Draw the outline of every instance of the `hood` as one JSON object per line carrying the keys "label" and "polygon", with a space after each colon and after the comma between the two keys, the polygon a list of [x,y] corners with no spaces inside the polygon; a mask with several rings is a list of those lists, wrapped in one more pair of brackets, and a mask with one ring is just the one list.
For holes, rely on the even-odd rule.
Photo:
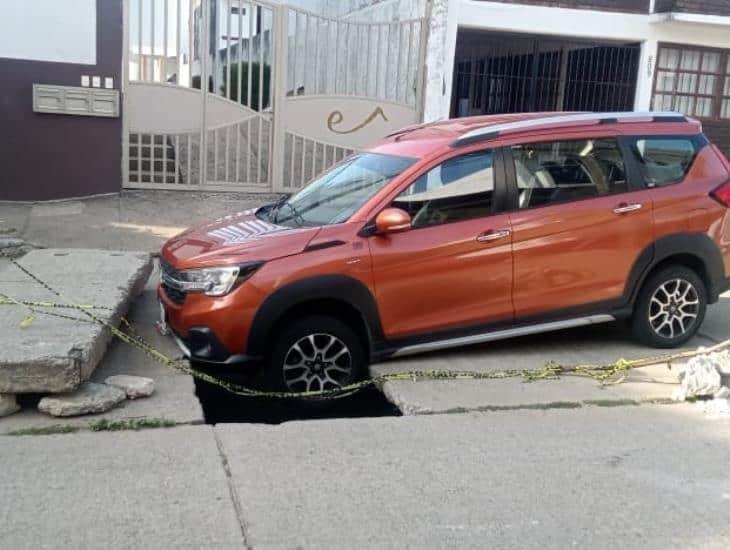
{"label": "hood", "polygon": [[189,229],[166,242],[161,251],[162,258],[178,269],[242,263],[248,261],[267,261],[301,252],[320,229],[319,227],[292,228],[273,224],[255,217],[256,208],[233,214]]}

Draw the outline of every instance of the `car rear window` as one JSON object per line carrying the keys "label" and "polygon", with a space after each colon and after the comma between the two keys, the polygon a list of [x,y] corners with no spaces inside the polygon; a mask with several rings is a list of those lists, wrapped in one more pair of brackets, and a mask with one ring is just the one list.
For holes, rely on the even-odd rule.
{"label": "car rear window", "polygon": [[697,146],[693,138],[671,138],[659,137],[657,138],[640,138],[635,140],[635,150],[643,171],[644,181],[648,186],[653,187],[668,185],[682,181],[686,176],[693,162],[697,152]]}

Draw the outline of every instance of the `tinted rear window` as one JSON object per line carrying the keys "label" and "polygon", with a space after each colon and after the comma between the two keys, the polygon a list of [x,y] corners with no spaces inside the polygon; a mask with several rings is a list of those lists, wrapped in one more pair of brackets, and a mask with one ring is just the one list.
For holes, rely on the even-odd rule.
{"label": "tinted rear window", "polygon": [[685,178],[694,160],[698,149],[696,140],[692,138],[658,138],[640,138],[635,140],[635,149],[642,168],[645,183],[649,186],[662,186],[680,182]]}

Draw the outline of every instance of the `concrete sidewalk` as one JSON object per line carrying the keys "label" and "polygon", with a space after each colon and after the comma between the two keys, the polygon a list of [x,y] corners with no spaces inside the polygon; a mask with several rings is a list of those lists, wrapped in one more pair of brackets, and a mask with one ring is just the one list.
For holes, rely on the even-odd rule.
{"label": "concrete sidewalk", "polygon": [[278,426],[240,425],[199,426],[117,433],[84,433],[49,436],[0,436],[2,547],[18,549],[53,548],[464,548],[562,549],[567,548],[727,548],[730,544],[730,482],[727,473],[730,420],[707,420],[696,405],[678,405],[567,410],[495,412],[415,417],[294,422]]}
{"label": "concrete sidewalk", "polygon": [[[196,396],[192,377],[160,364],[133,347],[114,338],[98,366],[91,376],[91,381],[102,383],[107,377],[117,374],[130,374],[155,379],[155,392],[151,397],[129,401],[103,414],[63,418],[55,418],[39,412],[35,408],[28,407],[13,415],[0,419],[0,434],[21,430],[36,430],[60,425],[78,428],[87,428],[89,424],[102,418],[111,421],[125,421],[143,418],[150,420],[174,422],[180,424],[196,424],[204,422],[203,413],[200,403]],[[156,295],[156,286],[159,278],[157,262],[143,291],[135,300],[127,316],[138,335],[170,357],[178,357],[181,353],[171,338],[160,336],[155,327],[155,323],[159,317],[159,307]]]}
{"label": "concrete sidewalk", "polygon": [[168,191],[130,191],[119,194],[88,199],[31,204],[0,203],[0,237],[20,238],[43,247],[93,248],[121,250],[136,250],[157,252],[165,241],[193,224],[277,200],[278,195]]}

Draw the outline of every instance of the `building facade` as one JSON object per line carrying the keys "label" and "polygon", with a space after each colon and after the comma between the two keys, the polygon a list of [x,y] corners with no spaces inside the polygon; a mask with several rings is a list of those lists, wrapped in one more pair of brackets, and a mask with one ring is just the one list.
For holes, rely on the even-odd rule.
{"label": "building facade", "polygon": [[[56,87],[77,87],[90,90],[95,83],[99,90],[109,90],[118,93],[122,86],[123,22],[122,3],[108,0],[35,0],[31,2],[0,2],[0,129],[0,166],[0,200],[46,200],[118,192],[120,188],[122,154],[121,143],[122,121],[121,117],[50,114],[34,112],[34,84],[47,84]],[[79,94],[76,99],[68,97],[69,106],[77,100],[79,109],[90,106],[92,100]],[[81,86],[83,76],[87,87]]]}
{"label": "building facade", "polygon": [[449,14],[440,31],[440,40],[447,66],[439,70],[444,76],[441,95],[433,86],[428,90],[426,115],[430,118],[523,111],[570,110],[574,111],[675,110],[701,119],[709,137],[730,154],[730,0],[504,0],[500,1],[453,0],[443,2]]}
{"label": "building facade", "polygon": [[0,151],[0,200],[50,200],[118,192],[121,188],[193,189],[290,192],[358,147],[394,129],[420,120],[526,111],[573,111],[676,110],[701,119],[708,136],[730,155],[730,0],[63,0],[0,3],[0,117],[4,129]]}

